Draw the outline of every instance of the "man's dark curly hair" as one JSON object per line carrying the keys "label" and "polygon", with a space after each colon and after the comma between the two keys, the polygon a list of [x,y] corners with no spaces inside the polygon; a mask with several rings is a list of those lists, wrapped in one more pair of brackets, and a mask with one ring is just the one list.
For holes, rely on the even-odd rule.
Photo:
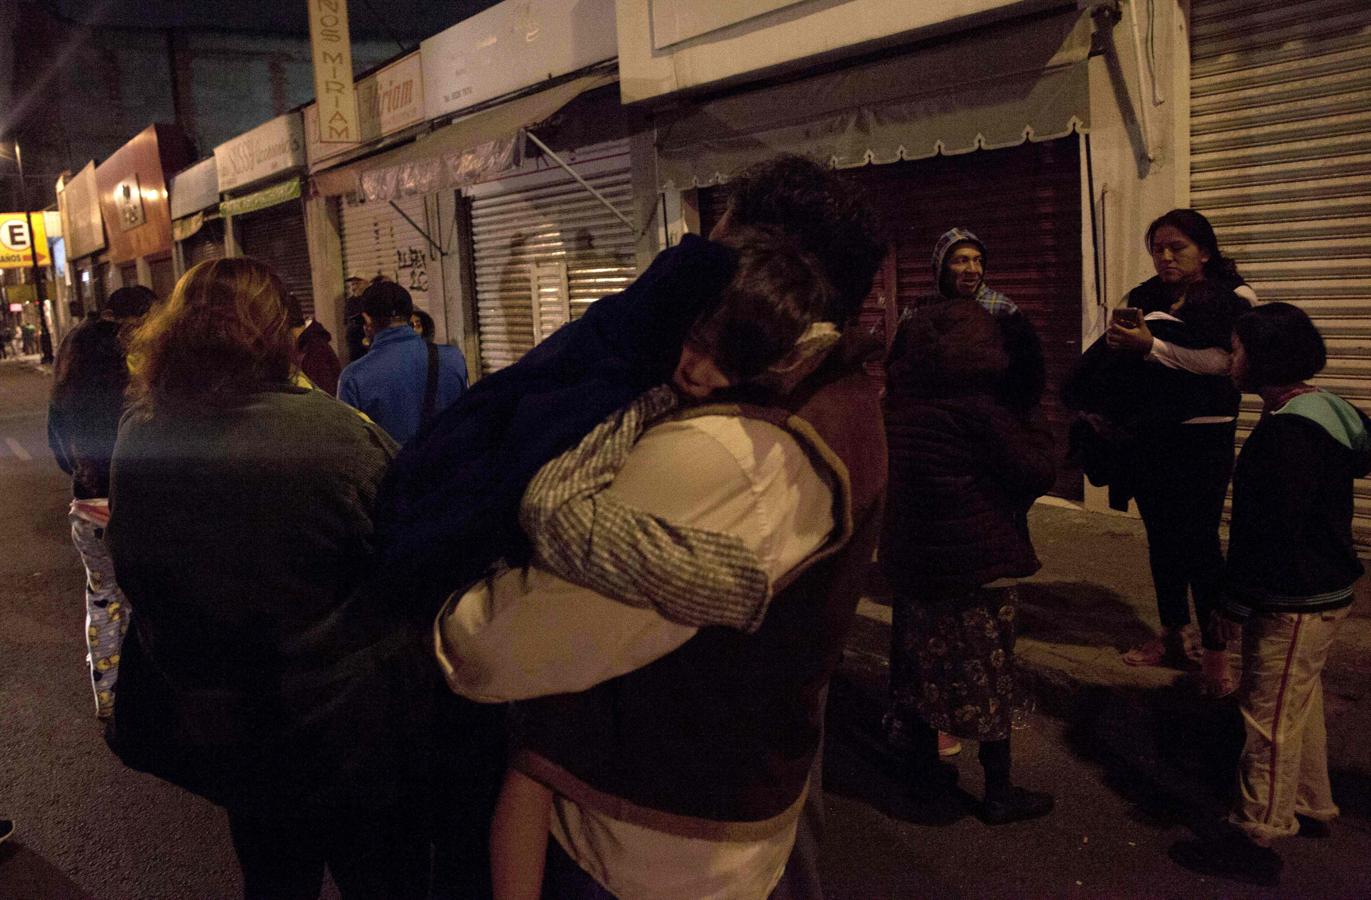
{"label": "man's dark curly hair", "polygon": [[886,253],[886,243],[876,214],[857,185],[845,181],[835,172],[798,155],[783,155],[750,166],[730,183],[728,213],[731,225],[781,230],[796,239],[800,250],[816,258],[835,289],[829,317],[841,327],[857,315]]}

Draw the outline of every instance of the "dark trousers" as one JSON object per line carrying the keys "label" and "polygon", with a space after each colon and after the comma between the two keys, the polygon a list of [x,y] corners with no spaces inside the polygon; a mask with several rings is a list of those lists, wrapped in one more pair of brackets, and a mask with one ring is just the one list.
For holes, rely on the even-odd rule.
{"label": "dark trousers", "polygon": [[243,874],[245,900],[318,900],[326,866],[344,899],[356,898],[370,900],[422,900],[428,893],[430,858],[426,816],[416,811],[384,815],[356,812],[292,816],[271,816],[229,811],[230,832]]}
{"label": "dark trousers", "polygon": [[1223,649],[1223,642],[1213,639],[1208,621],[1218,599],[1223,559],[1218,533],[1224,500],[1233,470],[1235,423],[1166,426],[1146,436],[1137,466],[1135,495],[1148,538],[1150,563],[1162,627],[1172,631],[1190,622],[1188,594],[1193,593],[1198,621],[1206,649]]}

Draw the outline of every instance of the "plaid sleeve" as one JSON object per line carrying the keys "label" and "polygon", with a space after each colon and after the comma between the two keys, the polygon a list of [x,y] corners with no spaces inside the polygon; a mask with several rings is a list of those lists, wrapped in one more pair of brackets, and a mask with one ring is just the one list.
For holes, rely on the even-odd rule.
{"label": "plaid sleeve", "polygon": [[530,482],[521,503],[520,520],[533,545],[535,563],[555,574],[631,606],[652,608],[669,621],[696,627],[723,625],[751,633],[759,628],[771,597],[771,585],[759,559],[737,536],[677,524],[625,504],[606,491],[646,427],[676,406],[675,393],[662,385],[647,392],[597,426],[581,443],[545,465]]}

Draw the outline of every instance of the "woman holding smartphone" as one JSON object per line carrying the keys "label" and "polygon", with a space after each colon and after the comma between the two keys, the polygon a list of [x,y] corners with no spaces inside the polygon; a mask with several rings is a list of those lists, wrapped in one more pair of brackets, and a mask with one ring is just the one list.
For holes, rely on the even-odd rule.
{"label": "woman holding smartphone", "polygon": [[[1162,633],[1123,654],[1124,662],[1134,666],[1182,665],[1203,657],[1206,693],[1222,697],[1237,688],[1227,663],[1225,642],[1206,627],[1216,602],[1223,561],[1218,534],[1224,499],[1233,467],[1235,428],[1240,396],[1228,378],[1233,323],[1256,298],[1221,251],[1209,220],[1195,210],[1175,209],[1156,219],[1147,229],[1146,244],[1158,274],[1132,290],[1107,331],[1104,341],[1111,357],[1125,357],[1131,381],[1123,389],[1135,392],[1136,410],[1129,460],[1131,486],[1145,525]],[[1191,624],[1188,594],[1193,594],[1199,628]]]}

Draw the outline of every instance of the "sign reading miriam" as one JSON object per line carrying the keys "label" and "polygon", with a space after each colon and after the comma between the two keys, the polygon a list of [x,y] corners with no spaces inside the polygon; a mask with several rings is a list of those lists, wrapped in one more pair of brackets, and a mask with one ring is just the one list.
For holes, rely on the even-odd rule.
{"label": "sign reading miriam", "polygon": [[308,0],[309,21],[318,113],[319,139],[321,143],[356,143],[359,139],[358,115],[353,82],[353,72],[346,0]]}
{"label": "sign reading miriam", "polygon": [[307,157],[312,170],[319,163],[356,149],[364,143],[373,141],[423,121],[424,115],[422,75],[419,51],[414,52],[357,81],[355,87],[360,143],[322,143],[319,139],[322,129],[317,102],[308,106],[303,110]]}

